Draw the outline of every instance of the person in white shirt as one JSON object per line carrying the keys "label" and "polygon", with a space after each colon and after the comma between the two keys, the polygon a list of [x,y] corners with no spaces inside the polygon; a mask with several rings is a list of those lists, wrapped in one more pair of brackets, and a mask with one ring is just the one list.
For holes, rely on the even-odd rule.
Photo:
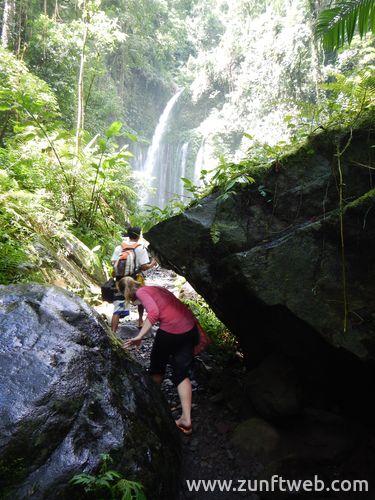
{"label": "person in white shirt", "polygon": [[[116,283],[122,278],[127,275],[131,276],[144,285],[144,278],[142,272],[159,265],[155,259],[150,260],[147,250],[143,244],[138,243],[141,235],[141,228],[137,226],[128,228],[127,235],[123,240],[122,244],[135,245],[134,251],[135,269],[130,270],[125,268],[125,273],[131,270],[130,274],[119,276],[115,275]],[[121,294],[115,296],[114,305],[114,309],[111,322],[111,327],[113,332],[117,331],[120,319],[128,315],[129,311],[127,310],[123,295]],[[116,265],[123,249],[121,244],[115,247],[111,260],[114,269],[116,272]],[[143,318],[144,308],[140,303],[138,306],[138,313],[139,315],[138,324],[139,329],[143,326]]]}

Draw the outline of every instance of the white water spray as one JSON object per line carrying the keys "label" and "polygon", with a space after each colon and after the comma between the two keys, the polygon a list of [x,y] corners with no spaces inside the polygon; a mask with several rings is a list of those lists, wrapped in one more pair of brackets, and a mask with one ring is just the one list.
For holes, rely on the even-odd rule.
{"label": "white water spray", "polygon": [[180,197],[182,197],[184,193],[184,183],[181,179],[181,177],[186,177],[186,173],[187,157],[189,143],[185,142],[182,147],[181,150],[180,173],[179,171],[179,193]]}
{"label": "white water spray", "polygon": [[193,180],[196,185],[200,185],[200,178],[201,172],[204,166],[205,154],[205,144],[204,139],[198,151],[194,167],[194,175]]}
{"label": "white water spray", "polygon": [[156,128],[153,136],[151,145],[148,150],[146,162],[143,168],[147,177],[151,178],[153,174],[154,168],[161,143],[162,139],[167,127],[169,117],[171,112],[179,97],[183,91],[181,88],[168,102],[160,118]]}

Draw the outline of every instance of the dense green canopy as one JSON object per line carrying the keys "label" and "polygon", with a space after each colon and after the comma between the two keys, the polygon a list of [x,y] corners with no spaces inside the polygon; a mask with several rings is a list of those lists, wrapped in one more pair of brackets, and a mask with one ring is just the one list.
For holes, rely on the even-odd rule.
{"label": "dense green canopy", "polygon": [[[5,257],[0,279],[2,283],[30,279],[45,280],[35,247],[40,234],[52,239],[62,228],[72,232],[106,259],[124,224],[130,221],[149,225],[179,210],[185,201],[214,189],[222,189],[227,197],[234,182],[251,183],[249,172],[254,166],[269,166],[322,127],[349,128],[373,111],[375,50],[371,33],[362,41],[356,34],[356,25],[360,36],[374,27],[374,5],[370,0],[337,2],[332,10],[324,10],[326,2],[271,0],[80,0],[55,0],[20,2],[4,0],[0,14],[2,20],[0,70],[0,250]],[[164,208],[153,208],[146,216],[139,204],[141,181],[134,173],[134,153],[145,157],[160,115],[177,88],[185,88],[166,132],[166,160],[172,173],[181,158],[182,144],[187,152],[184,195]],[[340,52],[326,52],[314,34],[314,26],[318,16],[319,33],[330,28],[332,47],[351,40],[351,46]],[[198,173],[201,177],[198,187],[195,169],[203,143],[208,157]]]}

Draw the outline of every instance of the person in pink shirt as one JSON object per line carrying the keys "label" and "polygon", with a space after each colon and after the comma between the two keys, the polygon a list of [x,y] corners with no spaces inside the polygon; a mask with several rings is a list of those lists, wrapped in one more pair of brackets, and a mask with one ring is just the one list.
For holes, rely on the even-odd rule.
{"label": "person in pink shirt", "polygon": [[191,410],[192,400],[192,388],[189,373],[193,360],[194,347],[199,341],[199,336],[196,318],[192,313],[175,295],[165,288],[157,286],[146,286],[141,284],[129,277],[125,277],[119,281],[119,290],[123,293],[127,302],[140,302],[146,310],[147,316],[143,326],[137,336],[124,342],[124,348],[138,347],[144,337],[154,324],[159,323],[151,354],[149,372],[155,382],[161,384],[169,359],[172,367],[172,379],[177,389],[181,401],[182,413],[180,418],[176,422],[177,427],[186,434],[192,434]]}

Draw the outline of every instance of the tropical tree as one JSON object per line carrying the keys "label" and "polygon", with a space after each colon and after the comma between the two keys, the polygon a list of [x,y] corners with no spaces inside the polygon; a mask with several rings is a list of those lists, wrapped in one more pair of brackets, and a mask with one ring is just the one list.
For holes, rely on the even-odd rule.
{"label": "tropical tree", "polygon": [[334,6],[321,12],[316,23],[316,34],[323,39],[323,44],[325,48],[331,50],[340,48],[346,43],[350,44],[352,40],[357,28],[361,39],[367,31],[371,31],[375,35],[375,0],[336,0]]}

